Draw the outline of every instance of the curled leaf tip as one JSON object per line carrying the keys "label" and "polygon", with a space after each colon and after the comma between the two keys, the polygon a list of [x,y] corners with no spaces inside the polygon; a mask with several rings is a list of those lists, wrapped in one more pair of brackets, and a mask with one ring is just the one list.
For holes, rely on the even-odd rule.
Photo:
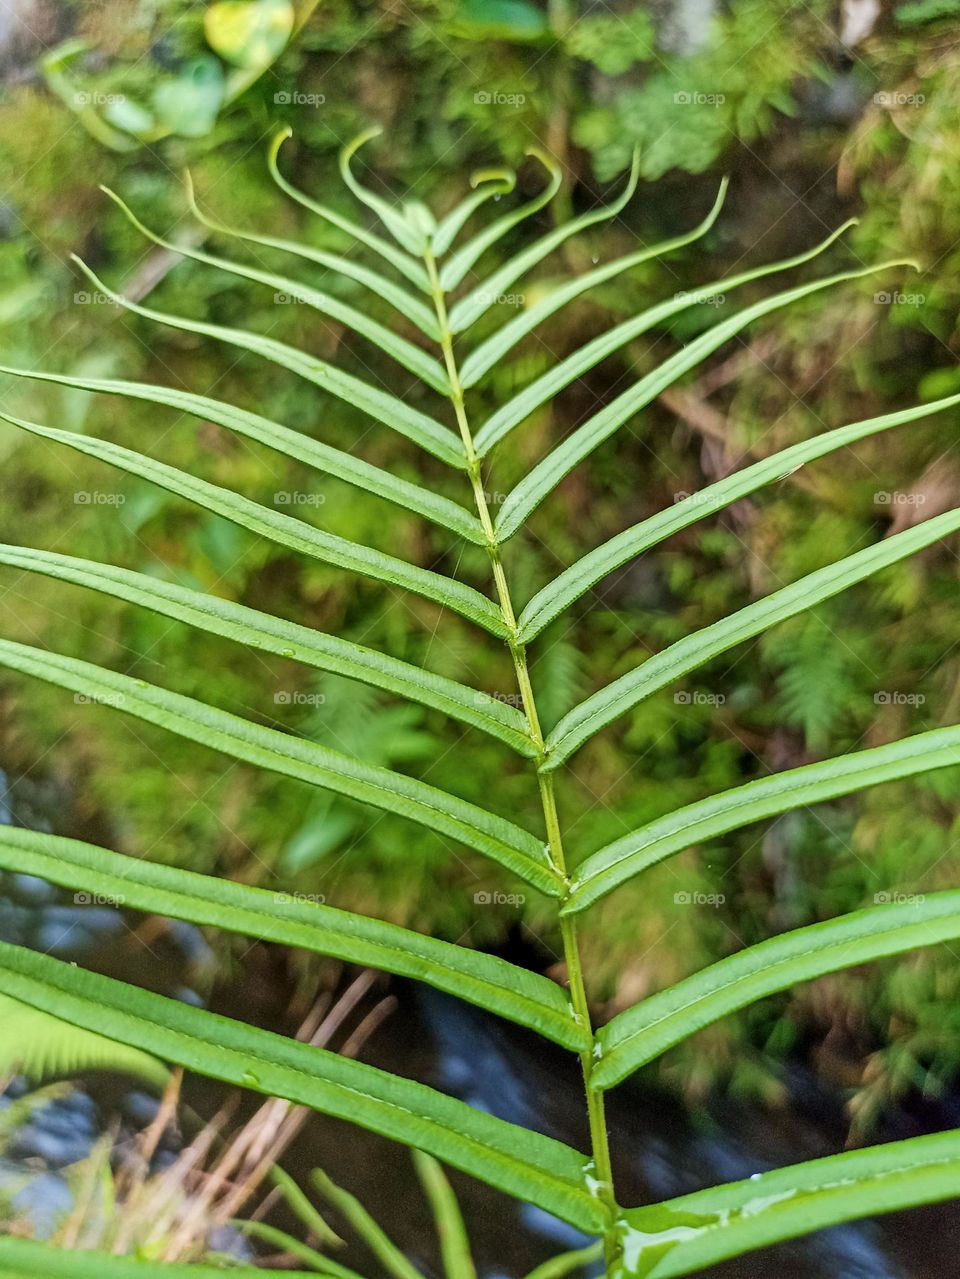
{"label": "curled leaf tip", "polygon": [[514,171],[506,168],[488,168],[474,171],[470,178],[470,187],[476,189],[485,183],[500,183],[504,185],[504,193],[513,190],[516,184],[516,175]]}
{"label": "curled leaf tip", "polygon": [[559,170],[559,164],[555,157],[545,149],[537,145],[532,145],[525,150],[525,155],[533,157],[537,159],[549,169],[554,170]]}
{"label": "curled leaf tip", "polygon": [[888,261],[878,264],[873,270],[879,271],[896,267],[909,267],[919,272],[921,271],[921,265],[914,259],[903,258]]}
{"label": "curled leaf tip", "polygon": [[280,129],[271,140],[268,150],[268,165],[275,166],[279,151],[285,141],[293,136],[293,129],[288,125]]}
{"label": "curled leaf tip", "polygon": [[342,154],[347,157],[351,156],[365,144],[383,133],[383,128],[379,125],[373,125],[364,130],[345,145],[343,149]]}

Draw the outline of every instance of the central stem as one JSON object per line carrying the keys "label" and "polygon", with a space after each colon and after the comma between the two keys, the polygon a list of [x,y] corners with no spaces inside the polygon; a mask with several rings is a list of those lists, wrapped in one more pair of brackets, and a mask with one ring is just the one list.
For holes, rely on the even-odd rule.
{"label": "central stem", "polygon": [[[499,606],[509,634],[508,641],[530,737],[536,751],[536,764],[549,856],[554,869],[566,879],[567,871],[552,774],[539,771],[545,756],[545,739],[539,719],[524,646],[517,640],[517,623],[494,526],[481,477],[481,461],[476,452],[467,414],[449,325],[445,298],[433,252],[428,249],[424,256],[438,322],[440,341],[450,386],[450,395],[464,449],[473,495],[492,567]],[[590,1032],[591,1046],[579,1054],[584,1082],[597,1193],[614,1216],[616,1208],[603,1094],[590,1088],[594,1039],[580,955],[576,921],[571,917],[560,917],[560,928],[572,1006],[576,1020]],[[608,1231],[604,1241],[608,1270],[616,1258],[612,1231]]]}

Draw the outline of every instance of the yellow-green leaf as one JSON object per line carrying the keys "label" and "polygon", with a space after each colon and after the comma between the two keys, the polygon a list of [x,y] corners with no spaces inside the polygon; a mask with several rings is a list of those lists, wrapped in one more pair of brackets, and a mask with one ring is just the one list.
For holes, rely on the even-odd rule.
{"label": "yellow-green leaf", "polygon": [[204,16],[204,26],[207,42],[214,51],[232,65],[246,69],[269,66],[279,55],[287,44],[293,29],[295,15],[293,5],[287,0],[220,0],[207,9]]}

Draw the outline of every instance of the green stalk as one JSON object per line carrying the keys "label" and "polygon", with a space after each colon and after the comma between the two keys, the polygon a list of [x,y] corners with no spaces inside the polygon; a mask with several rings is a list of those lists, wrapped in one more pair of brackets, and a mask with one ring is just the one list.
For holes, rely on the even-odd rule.
{"label": "green stalk", "polygon": [[[538,754],[533,762],[537,770],[548,849],[553,867],[567,879],[567,869],[552,774],[539,771],[546,755],[545,740],[539,718],[524,645],[517,638],[517,621],[482,480],[481,461],[477,456],[466,410],[444,295],[435,258],[429,247],[424,255],[440,336],[440,343],[450,385],[450,395],[467,462],[474,500],[486,541],[501,613],[509,633],[508,642],[531,741]],[[591,1047],[579,1054],[586,1097],[597,1196],[608,1206],[612,1220],[616,1212],[611,1160],[603,1094],[590,1088],[594,1040],[580,954],[576,916],[560,919],[561,937],[572,1005],[577,1020],[591,1031]],[[607,1232],[604,1243],[608,1271],[616,1261],[616,1242],[612,1231]]]}

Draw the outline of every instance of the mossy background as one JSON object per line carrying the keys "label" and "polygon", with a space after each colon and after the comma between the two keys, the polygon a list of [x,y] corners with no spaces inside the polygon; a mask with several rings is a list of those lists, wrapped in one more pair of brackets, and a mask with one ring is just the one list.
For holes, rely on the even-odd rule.
{"label": "mossy background", "polygon": [[[693,248],[648,263],[564,309],[476,390],[477,417],[553,360],[648,302],[723,276],[810,247],[853,214],[861,221],[842,243],[801,270],[751,285],[717,306],[693,307],[580,380],[515,433],[488,479],[502,493],[566,431],[708,324],[778,287],[856,263],[915,257],[920,264],[832,289],[754,325],[607,443],[554,494],[507,551],[507,568],[521,601],[587,548],[744,462],[827,428],[960,389],[956,360],[960,265],[960,114],[956,0],[902,4],[849,45],[836,6],[736,0],[717,13],[684,5],[536,7],[531,0],[320,2],[268,69],[205,122],[199,105],[177,132],[155,137],[93,126],[86,107],[119,102],[156,120],[209,49],[202,2],[107,0],[25,6],[6,46],[0,124],[0,320],[5,364],[158,381],[240,403],[465,501],[455,478],[398,437],[274,366],[104,305],[68,259],[76,252],[113,286],[149,295],[149,306],[271,334],[418,401],[422,393],[375,349],[309,309],[206,266],[171,261],[135,231],[97,187],[109,184],[159,233],[197,236],[180,181],[189,166],[202,204],[231,225],[343,249],[346,241],[279,193],[266,172],[265,147],[278,126],[292,125],[281,167],[301,188],[357,217],[336,173],[338,148],[373,121],[385,132],[364,151],[369,182],[447,210],[464,192],[474,168],[518,164],[521,197],[538,191],[543,175],[527,150],[545,146],[563,163],[564,187],[553,208],[507,236],[482,263],[490,270],[560,218],[614,192],[638,144],[644,179],[626,212],[569,243],[490,313],[491,329],[558,277],[695,225],[726,174],[732,191],[716,227]],[[655,697],[580,752],[562,789],[562,818],[577,857],[663,811],[756,775],[959,720],[957,545],[940,545],[716,661],[683,686]],[[275,882],[451,939],[493,947],[522,934],[549,964],[557,947],[548,907],[529,893],[521,907],[475,904],[478,890],[522,891],[493,868],[413,826],[252,770],[60,691],[2,675],[6,763],[60,773],[122,851],[261,883]],[[950,770],[735,833],[620,890],[589,915],[584,942],[594,999],[611,1009],[747,943],[890,896],[960,884],[960,770]],[[958,504],[957,415],[949,412],[830,457],[673,539],[604,583],[535,645],[532,669],[548,724],[590,691],[674,639],[906,523]],[[514,692],[507,654],[450,613],[301,559],[103,465],[4,428],[0,434],[0,536],[167,576],[368,644],[493,692]],[[1,570],[2,633],[87,658],[421,777],[536,826],[539,808],[529,771],[496,745],[431,713],[84,592]],[[947,946],[816,982],[725,1022],[657,1068],[692,1095],[718,1083],[778,1095],[777,1057],[802,1052],[852,1093],[854,1122],[865,1130],[892,1097],[944,1088],[960,1067],[960,962]],[[29,418],[110,437],[272,505],[278,492],[312,493],[302,519],[487,587],[484,558],[400,511],[208,424],[147,406],[5,379],[4,406]],[[258,249],[254,260],[321,285],[395,323],[391,309],[348,282]],[[248,247],[211,238],[211,249],[252,261]],[[718,905],[682,905],[677,892],[722,898]]]}

